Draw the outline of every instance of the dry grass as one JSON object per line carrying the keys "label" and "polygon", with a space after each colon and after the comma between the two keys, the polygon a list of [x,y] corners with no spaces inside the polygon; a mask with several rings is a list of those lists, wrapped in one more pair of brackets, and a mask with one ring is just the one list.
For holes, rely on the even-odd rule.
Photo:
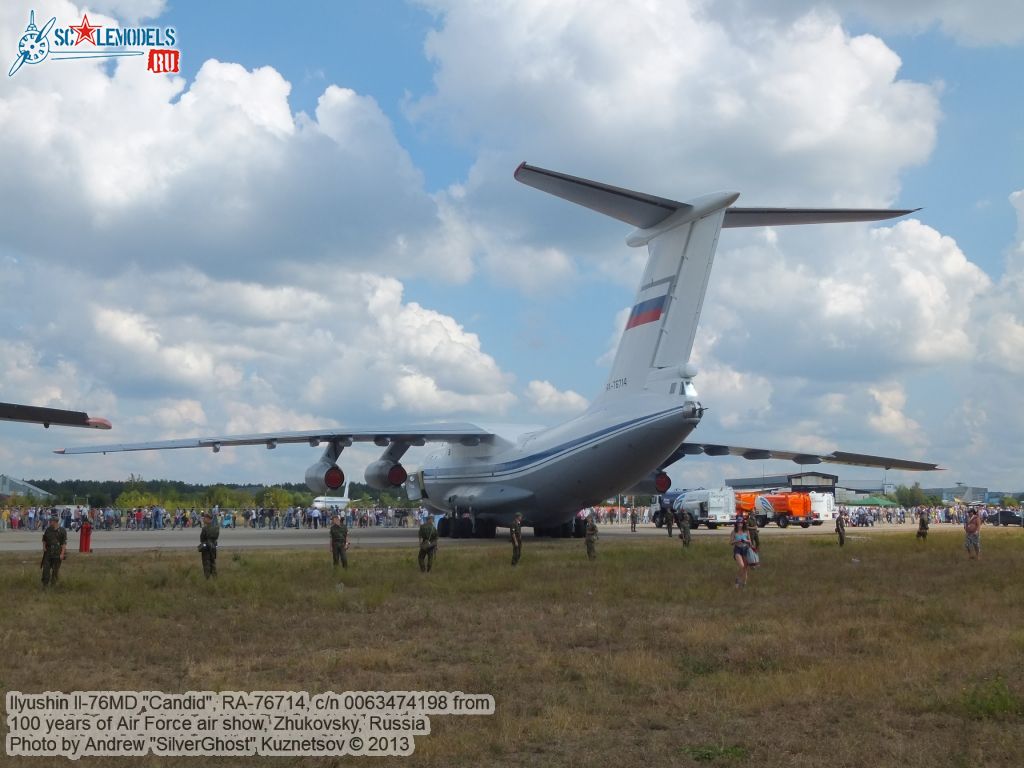
{"label": "dry grass", "polygon": [[[440,689],[494,694],[498,713],[492,717],[434,717],[432,736],[420,737],[413,758],[373,759],[372,764],[430,765],[805,766],[960,766],[1024,764],[1024,608],[1019,584],[1024,570],[1024,536],[1019,531],[985,530],[983,561],[966,562],[960,532],[934,530],[926,546],[919,546],[910,531],[852,539],[841,551],[828,536],[776,536],[765,539],[764,563],[744,592],[733,589],[733,566],[723,537],[699,538],[684,552],[676,541],[602,541],[597,563],[587,562],[581,541],[527,541],[523,563],[512,570],[507,546],[442,549],[433,574],[420,576],[413,551],[367,550],[352,553],[350,570],[336,578],[326,552],[221,553],[219,580],[204,582],[197,553],[72,555],[56,592],[40,594],[37,561],[25,555],[0,556],[5,597],[0,607],[0,689],[27,691],[96,689],[371,690]],[[243,759],[149,758],[142,765],[250,765]],[[256,758],[273,766],[333,766],[361,760]],[[85,766],[110,764],[110,760],[82,759]],[[30,765],[70,764],[34,758]]]}

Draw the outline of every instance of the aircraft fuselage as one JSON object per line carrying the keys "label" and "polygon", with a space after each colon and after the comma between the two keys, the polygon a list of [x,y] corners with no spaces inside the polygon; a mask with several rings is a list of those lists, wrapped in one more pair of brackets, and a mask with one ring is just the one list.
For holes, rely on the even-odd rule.
{"label": "aircraft fuselage", "polygon": [[597,405],[578,417],[557,426],[509,439],[500,436],[472,447],[453,443],[427,457],[421,473],[426,504],[438,511],[468,513],[504,526],[510,524],[515,513],[521,512],[527,525],[553,527],[572,520],[577,511],[625,491],[651,476],[651,472],[680,445],[700,421],[700,405],[692,400],[653,394]]}

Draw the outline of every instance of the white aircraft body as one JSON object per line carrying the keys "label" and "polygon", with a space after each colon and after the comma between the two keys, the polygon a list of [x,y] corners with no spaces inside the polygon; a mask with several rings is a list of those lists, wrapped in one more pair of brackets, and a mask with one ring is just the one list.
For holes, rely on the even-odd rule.
{"label": "white aircraft body", "polygon": [[[508,526],[518,511],[538,534],[570,535],[576,511],[623,492],[665,492],[672,484],[664,469],[686,455],[733,455],[755,460],[779,458],[802,464],[832,463],[911,470],[934,470],[935,464],[842,452],[815,454],[685,441],[705,413],[694,384],[695,368],[688,363],[721,228],[884,220],[913,212],[908,210],[732,208],[738,193],[716,193],[681,203],[523,164],[515,171],[516,180],[635,226],[625,242],[632,247],[648,246],[649,258],[606,385],[584,413],[558,426],[522,432],[492,430],[463,422],[399,427],[376,426],[77,447],[61,451],[68,454],[202,447],[218,451],[224,446],[300,443],[326,447],[321,458],[306,471],[306,482],[316,494],[340,488],[345,478],[336,462],[344,448],[357,441],[373,442],[384,449],[381,457],[366,468],[365,480],[378,490],[405,485],[410,496],[439,512],[452,514],[441,534],[493,536],[497,526]],[[409,448],[431,443],[434,448],[411,477],[400,461]]]}
{"label": "white aircraft body", "polygon": [[342,496],[318,496],[313,499],[312,506],[322,511],[336,509],[340,511],[346,509],[351,500],[349,496],[349,490],[351,482],[350,480],[345,483],[344,491]]}

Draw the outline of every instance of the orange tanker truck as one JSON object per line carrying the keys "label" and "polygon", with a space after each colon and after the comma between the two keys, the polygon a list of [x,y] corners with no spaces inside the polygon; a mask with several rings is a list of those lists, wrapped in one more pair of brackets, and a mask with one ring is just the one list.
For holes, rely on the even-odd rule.
{"label": "orange tanker truck", "polygon": [[814,522],[811,499],[808,493],[778,491],[774,492],[736,492],[736,510],[745,514],[754,514],[759,527],[763,527],[772,520],[781,528],[787,527],[791,522],[807,528]]}

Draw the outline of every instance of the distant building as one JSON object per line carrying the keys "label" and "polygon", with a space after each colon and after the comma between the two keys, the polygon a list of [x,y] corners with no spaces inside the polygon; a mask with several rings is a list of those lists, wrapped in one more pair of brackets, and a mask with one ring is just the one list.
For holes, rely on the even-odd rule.
{"label": "distant building", "polygon": [[786,475],[777,475],[748,478],[734,478],[724,480],[726,485],[738,491],[756,491],[780,489],[787,489],[797,491],[814,491],[835,494],[839,476],[817,472],[803,472]]}
{"label": "distant building", "polygon": [[29,483],[0,474],[0,498],[18,495],[19,496],[25,496],[44,501],[53,497],[53,494],[47,492]]}

